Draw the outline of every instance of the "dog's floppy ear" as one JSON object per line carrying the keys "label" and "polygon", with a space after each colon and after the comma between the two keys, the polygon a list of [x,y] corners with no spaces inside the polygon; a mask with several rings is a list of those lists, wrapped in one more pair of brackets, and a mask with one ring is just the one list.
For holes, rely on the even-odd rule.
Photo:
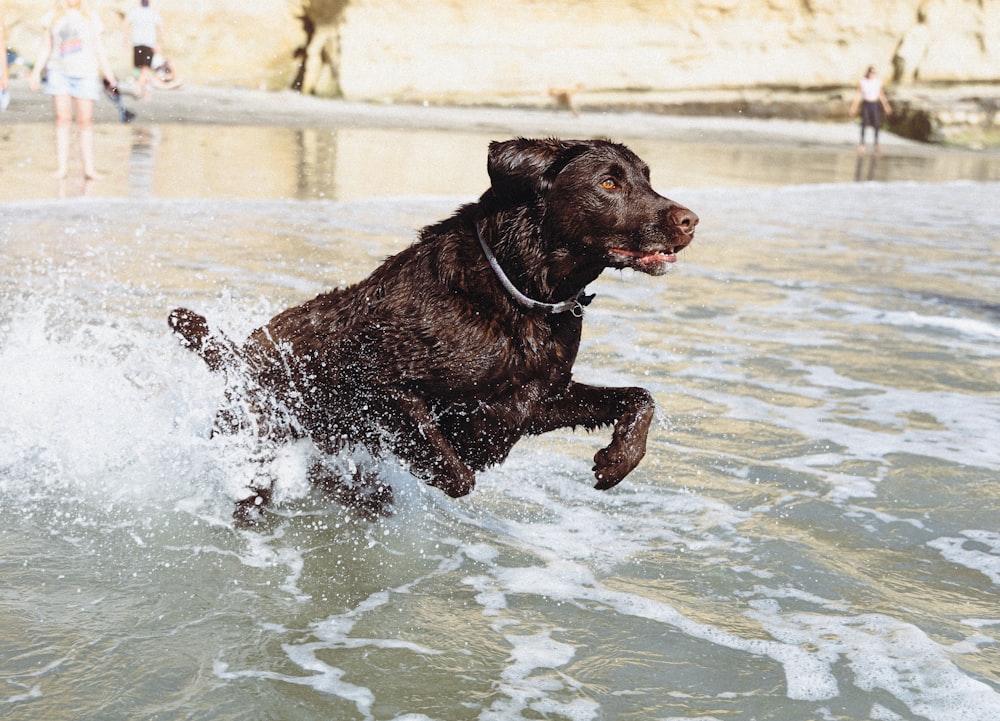
{"label": "dog's floppy ear", "polygon": [[488,169],[493,191],[499,197],[509,201],[521,201],[531,197],[544,195],[553,179],[571,158],[586,148],[585,144],[554,139],[531,139],[520,138],[502,142],[494,141],[489,144]]}

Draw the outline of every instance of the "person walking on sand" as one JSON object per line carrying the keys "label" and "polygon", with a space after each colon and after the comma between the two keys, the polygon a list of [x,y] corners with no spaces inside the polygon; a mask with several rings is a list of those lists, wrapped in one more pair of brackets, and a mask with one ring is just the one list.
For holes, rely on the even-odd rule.
{"label": "person walking on sand", "polygon": [[882,114],[883,108],[886,115],[891,115],[892,110],[885,94],[882,82],[874,66],[869,66],[864,76],[859,80],[850,111],[851,118],[857,115],[860,106],[861,116],[859,153],[865,153],[865,136],[867,127],[871,126],[873,130],[874,152],[880,152],[879,133],[882,121]]}
{"label": "person walking on sand", "polygon": [[149,0],[141,0],[140,6],[129,10],[125,18],[125,33],[132,47],[134,67],[139,71],[134,94],[137,99],[144,99],[148,97],[150,84],[155,84],[153,65],[154,55],[161,55],[160,42],[162,41],[163,23],[160,14],[149,6]]}
{"label": "person walking on sand", "polygon": [[61,179],[67,177],[70,139],[74,105],[80,152],[85,178],[99,179],[94,163],[92,122],[95,102],[101,92],[97,77],[99,71],[112,88],[117,88],[117,82],[101,40],[103,25],[86,0],[58,0],[55,8],[43,17],[42,52],[29,79],[31,90],[38,92],[43,70],[47,71],[46,92],[53,97],[57,159],[57,169],[53,176]]}

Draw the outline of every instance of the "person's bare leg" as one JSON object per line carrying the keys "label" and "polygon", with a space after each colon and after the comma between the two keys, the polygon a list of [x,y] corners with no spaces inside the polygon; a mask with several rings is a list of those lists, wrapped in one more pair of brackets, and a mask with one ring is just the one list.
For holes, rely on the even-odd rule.
{"label": "person's bare leg", "polygon": [[143,100],[148,99],[150,95],[150,88],[153,75],[151,68],[143,66],[145,67],[140,68],[139,76],[136,83],[136,98]]}
{"label": "person's bare leg", "polygon": [[53,173],[53,177],[60,179],[66,178],[68,173],[69,146],[72,120],[72,99],[67,95],[54,95],[53,100],[55,123],[55,135],[57,162],[57,170]]}
{"label": "person's bare leg", "polygon": [[98,180],[102,177],[96,170],[94,163],[93,121],[94,100],[77,99],[76,107],[77,121],[81,158],[83,165],[85,177],[92,180]]}

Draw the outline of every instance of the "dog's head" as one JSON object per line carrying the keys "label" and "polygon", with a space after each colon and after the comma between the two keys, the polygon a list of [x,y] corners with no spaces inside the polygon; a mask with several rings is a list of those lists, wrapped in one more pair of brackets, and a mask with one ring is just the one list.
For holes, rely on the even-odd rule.
{"label": "dog's head", "polygon": [[536,204],[542,208],[543,232],[573,251],[611,268],[631,268],[653,275],[664,274],[676,259],[676,254],[692,241],[698,218],[693,212],[656,193],[651,186],[648,166],[625,146],[602,140],[517,139],[490,144],[488,167],[493,193],[498,200],[511,204]]}

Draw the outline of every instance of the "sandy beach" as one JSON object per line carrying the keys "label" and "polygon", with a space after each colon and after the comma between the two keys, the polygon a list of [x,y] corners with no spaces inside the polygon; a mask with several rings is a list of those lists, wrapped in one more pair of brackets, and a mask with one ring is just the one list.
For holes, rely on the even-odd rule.
{"label": "sandy beach", "polygon": [[474,195],[485,187],[485,148],[490,140],[518,136],[606,137],[630,144],[671,186],[717,186],[776,185],[861,179],[945,181],[959,179],[1000,180],[1000,154],[921,144],[882,131],[882,157],[861,162],[857,152],[856,122],[670,115],[623,109],[574,113],[552,106],[449,106],[357,103],[298,94],[193,86],[157,92],[146,102],[133,99],[130,86],[123,87],[124,104],[136,114],[133,123],[121,124],[116,104],[101,98],[95,109],[97,161],[104,178],[100,183],[83,183],[72,176],[66,184],[52,184],[52,108],[48,95],[30,92],[24,79],[13,80],[11,107],[0,118],[0,172],[4,178],[0,199],[15,200],[86,195],[177,197],[352,197],[410,194]]}
{"label": "sandy beach", "polygon": [[[581,112],[578,116],[562,108],[524,105],[449,106],[361,103],[304,95],[290,91],[273,92],[185,85],[177,90],[155,92],[150,99],[142,102],[133,99],[129,85],[123,85],[124,105],[137,114],[135,123],[269,126],[295,128],[373,127],[402,129],[477,130],[504,134],[537,135],[542,134],[592,136],[611,134],[685,141],[710,141],[752,143],[798,143],[842,145],[852,137],[854,122],[817,122],[777,119],[771,120],[737,117],[694,117],[630,111]],[[51,120],[50,99],[42,92],[32,94],[23,81],[12,82],[14,98],[3,122],[39,122]],[[884,133],[883,144],[914,152],[933,152],[935,148]],[[118,120],[117,108],[110,102],[100,101],[96,109],[96,122],[113,123]]]}

